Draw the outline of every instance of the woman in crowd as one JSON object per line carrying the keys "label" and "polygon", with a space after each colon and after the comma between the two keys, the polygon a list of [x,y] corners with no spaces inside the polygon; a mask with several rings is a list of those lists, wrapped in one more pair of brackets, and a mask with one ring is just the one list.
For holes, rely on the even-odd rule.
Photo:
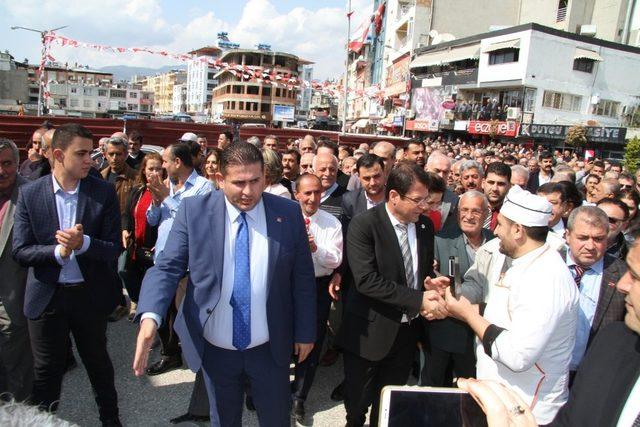
{"label": "woman in crowd", "polygon": [[147,269],[153,266],[153,252],[157,236],[157,227],[153,227],[148,224],[146,218],[146,212],[152,201],[152,196],[147,184],[151,177],[158,175],[165,177],[162,167],[162,157],[156,153],[149,153],[143,158],[138,179],[138,184],[132,191],[125,210],[122,215],[122,231],[123,244],[126,249],[119,261],[118,272],[132,302],[129,316],[131,320],[135,315],[136,307],[140,292],[142,280]]}
{"label": "woman in crowd", "polygon": [[264,192],[265,192],[291,199],[292,197],[290,192],[280,182],[282,178],[283,168],[279,155],[275,151],[268,149],[263,149],[262,151],[264,162],[265,184],[266,186]]}
{"label": "woman in crowd", "polygon": [[219,169],[219,161],[222,150],[216,147],[212,147],[209,152],[205,160],[204,165],[204,177],[208,179],[212,184],[215,189],[218,189],[217,180],[216,182],[215,175]]}

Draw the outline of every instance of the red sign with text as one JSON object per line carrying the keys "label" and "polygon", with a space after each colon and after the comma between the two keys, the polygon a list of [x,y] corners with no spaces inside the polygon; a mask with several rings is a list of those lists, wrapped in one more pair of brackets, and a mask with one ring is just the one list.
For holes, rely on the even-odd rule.
{"label": "red sign with text", "polygon": [[518,134],[518,124],[514,121],[502,122],[480,121],[473,121],[469,121],[468,132],[472,134],[480,134],[501,136],[514,137]]}

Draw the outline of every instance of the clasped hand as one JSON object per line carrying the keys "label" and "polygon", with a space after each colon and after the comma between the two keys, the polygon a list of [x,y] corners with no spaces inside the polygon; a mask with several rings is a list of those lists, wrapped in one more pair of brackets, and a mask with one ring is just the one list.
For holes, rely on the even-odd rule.
{"label": "clasped hand", "polygon": [[67,229],[57,231],[55,236],[57,241],[61,246],[61,253],[60,253],[63,258],[66,258],[70,256],[73,250],[78,250],[83,247],[84,239],[83,228],[82,224],[76,224],[75,226]]}
{"label": "clasped hand", "polygon": [[444,297],[445,297],[445,291],[449,285],[449,278],[442,276],[435,278],[426,277],[423,285],[426,291],[423,294],[423,300],[420,314],[428,320],[443,319],[449,316]]}

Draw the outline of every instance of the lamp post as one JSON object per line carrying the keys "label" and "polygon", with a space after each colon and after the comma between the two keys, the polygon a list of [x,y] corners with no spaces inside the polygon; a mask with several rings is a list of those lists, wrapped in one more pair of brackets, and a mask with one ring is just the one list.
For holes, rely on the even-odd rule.
{"label": "lamp post", "polygon": [[[41,30],[20,26],[12,26],[10,30],[24,30],[39,33],[41,37],[41,41],[42,47],[41,52],[41,61],[45,61],[45,36],[47,33],[56,31],[67,27],[69,26],[63,26],[52,29],[46,30]],[[38,117],[42,115],[42,90],[44,74],[44,69],[40,72],[39,81],[38,96],[37,115]]]}
{"label": "lamp post", "polygon": [[349,59],[350,55],[349,46],[350,39],[351,19],[352,12],[351,5],[351,0],[348,0],[348,9],[347,13],[348,23],[347,35],[346,48],[346,56],[344,90],[344,111],[342,129],[342,134],[346,133],[346,126],[348,110],[348,90],[349,68]]}

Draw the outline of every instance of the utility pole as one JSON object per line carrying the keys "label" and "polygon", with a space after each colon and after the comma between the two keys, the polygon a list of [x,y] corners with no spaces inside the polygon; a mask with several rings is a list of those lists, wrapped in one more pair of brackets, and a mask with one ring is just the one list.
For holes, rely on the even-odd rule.
{"label": "utility pole", "polygon": [[[40,30],[19,26],[12,26],[10,30],[17,30],[19,29],[39,33],[41,38],[41,64],[43,64],[46,59],[45,56],[46,52],[45,51],[46,46],[45,43],[45,37],[47,33],[53,32],[67,27],[69,26],[63,26],[52,29],[46,30]],[[39,118],[42,114],[42,89],[44,77],[44,68],[40,71],[39,80],[37,114]]]}
{"label": "utility pole", "polygon": [[348,7],[347,15],[348,23],[347,38],[346,47],[346,63],[345,67],[344,90],[344,111],[342,129],[342,133],[346,133],[346,128],[348,113],[348,90],[349,68],[349,59],[350,55],[349,46],[350,39],[351,19],[352,12],[351,5],[351,0],[348,0]]}

